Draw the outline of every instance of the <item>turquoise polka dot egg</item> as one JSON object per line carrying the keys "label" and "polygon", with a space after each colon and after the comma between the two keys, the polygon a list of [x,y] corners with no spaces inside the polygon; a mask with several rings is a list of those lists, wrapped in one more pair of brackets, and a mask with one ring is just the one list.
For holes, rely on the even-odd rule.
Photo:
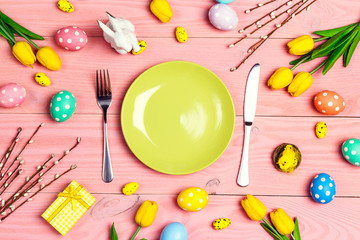
{"label": "turquoise polka dot egg", "polygon": [[342,153],[345,159],[350,163],[356,166],[360,166],[360,140],[355,138],[353,138],[346,140],[342,145]]}
{"label": "turquoise polka dot egg", "polygon": [[76,106],[76,100],[74,96],[71,92],[63,90],[64,91],[60,91],[54,95],[51,101],[50,106],[50,113],[53,119],[57,122],[63,122],[69,119],[73,114],[75,110]]}

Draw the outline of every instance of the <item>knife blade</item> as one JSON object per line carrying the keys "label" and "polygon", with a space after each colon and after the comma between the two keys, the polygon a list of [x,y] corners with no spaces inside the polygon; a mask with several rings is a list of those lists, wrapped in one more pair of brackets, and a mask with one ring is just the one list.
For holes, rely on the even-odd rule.
{"label": "knife blade", "polygon": [[248,155],[249,147],[249,143],[252,123],[253,123],[255,117],[257,100],[259,80],[260,78],[260,64],[256,63],[252,68],[249,73],[246,85],[244,105],[244,124],[245,128],[243,149],[241,163],[237,179],[237,184],[244,187],[249,185],[249,181]]}

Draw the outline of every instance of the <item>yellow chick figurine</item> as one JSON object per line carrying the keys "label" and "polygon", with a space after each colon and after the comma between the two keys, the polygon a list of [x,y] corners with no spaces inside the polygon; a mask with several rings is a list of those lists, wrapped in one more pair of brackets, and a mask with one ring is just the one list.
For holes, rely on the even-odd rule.
{"label": "yellow chick figurine", "polygon": [[282,151],[275,156],[275,160],[274,162],[276,166],[280,171],[285,172],[292,172],[297,168],[300,163],[301,157],[301,155],[298,149],[296,148],[291,144],[286,144],[286,145]]}

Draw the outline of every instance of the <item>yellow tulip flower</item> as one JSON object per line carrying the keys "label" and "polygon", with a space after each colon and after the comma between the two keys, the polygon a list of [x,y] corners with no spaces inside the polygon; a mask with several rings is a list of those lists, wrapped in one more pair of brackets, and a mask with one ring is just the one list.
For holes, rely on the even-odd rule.
{"label": "yellow tulip flower", "polygon": [[286,235],[291,234],[294,230],[295,226],[294,222],[284,210],[280,208],[277,209],[272,212],[270,212],[270,217],[273,224],[277,230],[281,235]]}
{"label": "yellow tulip flower", "polygon": [[39,62],[44,66],[50,70],[56,71],[60,69],[62,64],[62,63],[59,56],[57,54],[51,47],[45,46],[46,47],[42,47],[37,51],[36,56]]}
{"label": "yellow tulip flower", "polygon": [[307,35],[303,35],[303,36],[297,38],[289,42],[287,45],[289,49],[289,53],[293,55],[303,55],[311,51],[314,47],[314,41],[311,36]]}
{"label": "yellow tulip flower", "polygon": [[266,213],[266,207],[255,197],[249,194],[247,194],[247,198],[246,196],[242,201],[241,199],[241,204],[249,217],[251,219],[255,221],[259,221],[265,217]]}
{"label": "yellow tulip flower", "polygon": [[140,231],[141,227],[147,227],[151,226],[154,221],[158,210],[158,206],[156,202],[155,201],[151,201],[145,200],[138,210],[136,215],[135,217],[135,221],[139,226],[133,235],[130,240],[133,240],[136,236],[139,231]]}
{"label": "yellow tulip flower", "polygon": [[292,71],[288,68],[284,67],[280,67],[282,68],[277,69],[268,81],[268,86],[275,90],[282,88],[283,88],[289,85],[293,79],[293,75]]}
{"label": "yellow tulip flower", "polygon": [[313,82],[313,79],[310,73],[306,72],[299,72],[294,78],[293,80],[288,87],[288,91],[292,96],[296,97],[300,95],[310,88]]}
{"label": "yellow tulip flower", "polygon": [[33,67],[32,65],[36,60],[36,58],[32,50],[30,45],[27,42],[23,41],[18,41],[13,45],[12,50],[13,55],[20,61],[23,65],[28,66],[32,68]]}

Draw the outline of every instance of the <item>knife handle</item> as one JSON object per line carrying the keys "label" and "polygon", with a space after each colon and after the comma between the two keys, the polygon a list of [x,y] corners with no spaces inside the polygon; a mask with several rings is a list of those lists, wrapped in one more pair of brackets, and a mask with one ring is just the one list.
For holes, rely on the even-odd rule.
{"label": "knife handle", "polygon": [[244,141],[243,146],[243,150],[242,155],[241,164],[237,179],[237,184],[240,186],[245,187],[249,185],[249,166],[248,162],[249,144],[251,130],[251,126],[249,125],[245,125]]}

